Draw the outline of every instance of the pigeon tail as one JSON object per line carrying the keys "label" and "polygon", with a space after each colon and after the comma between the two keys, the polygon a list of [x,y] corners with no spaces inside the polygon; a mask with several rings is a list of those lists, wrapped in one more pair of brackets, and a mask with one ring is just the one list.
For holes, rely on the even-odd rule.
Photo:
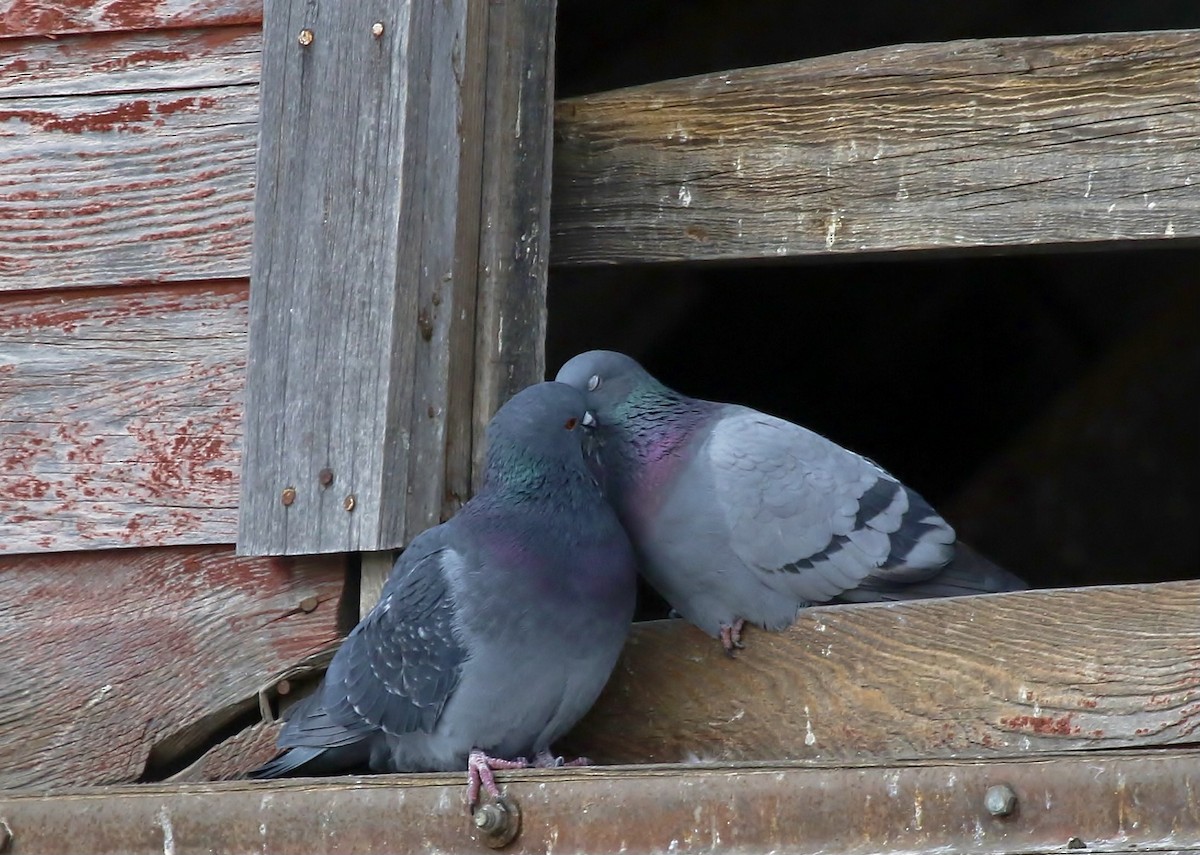
{"label": "pigeon tail", "polygon": [[329,748],[302,746],[291,748],[246,775],[252,779],[268,779],[293,776],[317,776],[333,774],[344,774],[367,769],[369,758],[368,750],[365,741]]}
{"label": "pigeon tail", "polygon": [[841,603],[861,603],[961,596],[1026,590],[1030,586],[1016,575],[1000,567],[960,541],[956,544],[955,556],[937,575],[920,582],[890,582],[874,579],[866,579],[856,588],[845,592],[830,602]]}

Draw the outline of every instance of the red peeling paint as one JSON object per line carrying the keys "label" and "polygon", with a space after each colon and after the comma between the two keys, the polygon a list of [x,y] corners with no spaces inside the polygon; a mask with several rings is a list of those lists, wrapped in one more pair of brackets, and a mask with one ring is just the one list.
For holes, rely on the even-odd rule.
{"label": "red peeling paint", "polygon": [[1014,730],[1029,731],[1039,735],[1068,736],[1078,734],[1080,730],[1078,726],[1071,724],[1075,714],[1067,713],[1057,718],[1049,716],[1033,716],[1025,715],[1001,718],[999,723]]}

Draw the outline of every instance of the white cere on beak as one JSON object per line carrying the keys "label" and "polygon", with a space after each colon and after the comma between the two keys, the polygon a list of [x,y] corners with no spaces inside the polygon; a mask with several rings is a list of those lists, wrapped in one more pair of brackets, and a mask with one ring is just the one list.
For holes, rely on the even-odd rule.
{"label": "white cere on beak", "polygon": [[592,375],[587,382],[587,390],[590,392],[595,391],[600,385],[600,379],[599,375]]}
{"label": "white cere on beak", "polygon": [[581,423],[586,427],[595,427],[596,421],[593,415],[590,411],[585,411],[581,420]]}

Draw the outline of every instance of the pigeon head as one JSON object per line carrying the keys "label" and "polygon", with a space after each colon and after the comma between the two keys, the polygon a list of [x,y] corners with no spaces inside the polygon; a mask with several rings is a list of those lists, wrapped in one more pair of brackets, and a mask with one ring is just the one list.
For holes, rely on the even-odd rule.
{"label": "pigeon head", "polygon": [[623,354],[611,351],[595,350],[577,355],[564,364],[558,373],[555,381],[570,385],[586,394],[587,406],[593,410],[602,423],[619,422],[631,404],[635,406],[645,397],[670,396],[670,390],[660,384],[633,359]]}
{"label": "pigeon head", "polygon": [[585,451],[595,419],[587,409],[585,397],[579,390],[558,382],[543,382],[523,389],[506,402],[496,413],[487,427],[487,480],[490,485],[496,482],[540,482],[555,472],[586,472]]}

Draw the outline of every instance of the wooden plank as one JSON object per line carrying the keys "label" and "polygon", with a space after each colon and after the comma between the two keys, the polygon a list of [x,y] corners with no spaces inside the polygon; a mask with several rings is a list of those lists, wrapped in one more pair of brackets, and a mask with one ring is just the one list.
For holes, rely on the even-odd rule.
{"label": "wooden plank", "polygon": [[890,47],[649,85],[562,101],[557,108],[552,263],[565,264],[764,258],[908,250],[964,250],[1200,237],[1200,151],[1194,142],[1200,134],[1200,30],[987,40]]}
{"label": "wooden plank", "polygon": [[[202,86],[184,91],[131,91],[106,94],[0,97],[0,291],[66,288],[144,282],[247,277],[258,95],[240,71],[232,74],[238,85]],[[85,75],[101,59],[89,54],[71,73]],[[244,62],[251,62],[243,41],[225,44]],[[140,75],[130,73],[125,80],[136,85]],[[212,62],[198,76],[211,76]]]}
{"label": "wooden plank", "polygon": [[749,632],[746,649],[730,660],[717,643],[681,620],[638,624],[598,704],[557,749],[606,762],[678,762],[690,757],[715,760],[870,759],[1017,755],[1035,752],[1193,743],[1200,724],[1200,581],[1072,589],[890,604],[810,608],[784,633]]}
{"label": "wooden plank", "polygon": [[202,743],[239,711],[233,703],[253,695],[272,675],[336,638],[336,619],[344,572],[342,558],[292,560],[236,559],[230,547],[187,547],[0,558],[0,603],[5,603],[0,631],[7,667],[0,684],[0,788],[138,781],[155,753]]}
{"label": "wooden plank", "polygon": [[[988,762],[964,761],[832,767],[794,765],[530,770],[497,775],[521,815],[517,838],[504,851],[515,853],[750,853],[841,854],[978,852],[994,855],[1080,851],[1095,853],[1200,851],[1200,795],[1197,751],[1105,752]],[[0,797],[0,812],[13,830],[14,851],[46,853],[196,853],[217,851],[283,853],[487,852],[462,803],[463,776],[411,775],[345,779],[99,788],[46,798],[12,794]],[[1017,799],[1011,814],[996,817],[985,806],[989,787],[1006,785]]]}
{"label": "wooden plank", "polygon": [[0,553],[76,550],[107,547],[231,542],[235,534],[246,349],[247,285],[246,281],[92,291],[21,294],[0,297],[0,539]]}
{"label": "wooden plank", "polygon": [[260,74],[261,30],[257,25],[213,28],[74,36],[51,40],[41,37],[7,40],[0,62],[0,98],[97,95],[119,92],[163,91],[221,86],[257,86]]}
{"label": "wooden plank", "polygon": [[487,103],[486,107],[482,202],[486,227],[481,232],[479,305],[475,327],[476,364],[473,417],[475,487],[482,478],[485,449],[484,432],[487,422],[505,400],[520,389],[545,379],[546,294],[550,233],[550,193],[552,152],[556,2],[552,0],[526,0],[519,2],[492,4],[489,9]]}
{"label": "wooden plank", "polygon": [[3,0],[0,4],[0,38],[183,27],[215,27],[229,25],[258,23],[262,16],[262,0],[136,0]]}
{"label": "wooden plank", "polygon": [[[452,340],[462,312],[473,313],[475,282],[457,264],[460,217],[478,218],[478,200],[461,199],[460,175],[477,156],[478,140],[459,136],[459,122],[472,122],[464,107],[478,75],[463,54],[474,56],[464,1],[443,6],[426,0],[394,9],[383,3],[308,5],[298,1],[274,6],[264,22],[263,84],[251,317],[247,452],[242,485],[239,551],[268,554],[376,550],[402,545],[407,534],[439,519],[448,453],[444,445]],[[302,30],[313,35],[308,45],[297,39]]]}

